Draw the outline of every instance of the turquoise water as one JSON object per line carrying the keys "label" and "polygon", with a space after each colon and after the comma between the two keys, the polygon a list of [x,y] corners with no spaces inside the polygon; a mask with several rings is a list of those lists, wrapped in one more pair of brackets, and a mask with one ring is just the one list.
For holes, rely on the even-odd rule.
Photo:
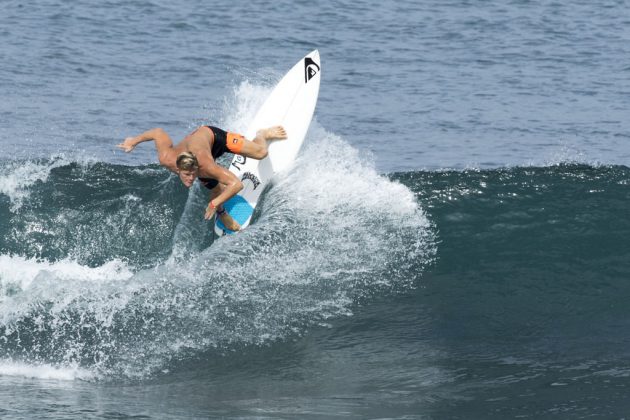
{"label": "turquoise water", "polygon": [[[7,2],[0,16],[0,324],[0,415],[4,418],[536,418],[625,417],[628,411],[628,280],[630,269],[628,105],[628,2],[333,2],[220,3],[143,1],[137,2],[66,3],[53,1]],[[178,140],[201,123],[243,131],[275,83],[300,57],[317,47],[322,56],[322,84],[315,118],[295,167],[273,181],[246,232],[215,240],[210,222],[202,220],[208,193],[198,186],[188,190],[156,162],[154,147],[145,143],[128,155],[113,147],[125,137],[159,125]]]}

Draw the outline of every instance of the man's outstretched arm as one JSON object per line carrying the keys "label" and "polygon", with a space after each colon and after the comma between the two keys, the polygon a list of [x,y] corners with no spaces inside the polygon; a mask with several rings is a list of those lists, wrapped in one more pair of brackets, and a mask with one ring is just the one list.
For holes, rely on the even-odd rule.
{"label": "man's outstretched arm", "polygon": [[172,138],[161,128],[154,128],[134,137],[127,137],[123,143],[117,145],[117,147],[128,153],[132,151],[138,144],[147,141],[155,141],[155,143],[160,163],[170,169],[173,170],[170,166],[174,166],[175,162],[168,162],[169,152],[173,146]]}

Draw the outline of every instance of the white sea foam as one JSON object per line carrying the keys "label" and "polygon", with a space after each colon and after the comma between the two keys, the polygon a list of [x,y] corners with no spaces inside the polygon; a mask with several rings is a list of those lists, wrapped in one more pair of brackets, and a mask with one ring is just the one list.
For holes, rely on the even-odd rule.
{"label": "white sea foam", "polygon": [[18,210],[29,196],[29,188],[37,182],[47,180],[52,170],[56,168],[71,163],[62,155],[57,155],[48,160],[40,162],[32,161],[21,161],[11,162],[5,165],[0,168],[0,193],[8,196],[11,202],[11,210],[14,212]]}
{"label": "white sea foam", "polygon": [[271,93],[272,87],[267,87],[256,85],[246,81],[240,84],[234,89],[232,97],[225,99],[224,106],[224,114],[221,123],[227,130],[239,132],[245,134],[249,124],[254,118],[258,110],[263,104],[267,96]]}
{"label": "white sea foam", "polygon": [[347,143],[340,137],[327,131],[314,121],[310,130],[312,141],[307,143],[293,172],[278,180],[282,185],[290,188],[302,203],[307,202],[311,208],[322,209],[342,206],[367,211],[375,211],[384,215],[408,215],[420,209],[411,191],[403,185],[377,173],[374,164],[369,155],[361,153]]}
{"label": "white sea foam", "polygon": [[[0,282],[4,304],[0,306],[0,328],[10,349],[27,360],[40,360],[60,366],[83,366],[96,376],[143,377],[170,367],[172,361],[217,348],[262,344],[305,333],[312,325],[325,325],[334,317],[351,316],[356,303],[376,293],[413,287],[435,251],[432,228],[413,194],[403,185],[377,173],[371,159],[347,144],[341,137],[327,131],[314,121],[307,137],[305,147],[294,167],[278,176],[260,206],[255,223],[242,233],[221,239],[205,250],[198,248],[210,226],[199,217],[208,193],[199,188],[193,189],[178,226],[171,259],[153,268],[136,272],[120,261],[111,261],[99,267],[84,267],[70,258],[52,263],[15,256],[0,256]],[[244,83],[236,89],[234,101],[227,105],[223,123],[231,129],[242,130],[266,96],[268,89]],[[35,343],[25,350],[20,346],[23,338]],[[33,366],[34,372],[42,372],[40,365]]]}
{"label": "white sea foam", "polygon": [[[577,145],[566,141],[559,141],[557,144],[548,146],[540,156],[534,159],[532,159],[521,165],[533,167],[551,167],[566,164],[576,164],[587,165],[595,167],[602,166],[602,162],[596,156]],[[513,167],[518,165],[508,165]]]}
{"label": "white sea foam", "polygon": [[61,367],[48,364],[35,364],[19,363],[8,360],[0,360],[0,376],[8,376],[39,379],[71,381],[77,379],[88,380],[93,378],[93,374],[86,370],[75,366]]}
{"label": "white sea foam", "polygon": [[22,289],[27,289],[36,278],[46,276],[61,282],[80,279],[81,281],[96,282],[102,281],[123,280],[130,278],[132,273],[127,265],[118,260],[110,261],[99,267],[88,267],[68,259],[52,263],[44,260],[31,259],[18,256],[0,255],[0,290],[10,287]]}

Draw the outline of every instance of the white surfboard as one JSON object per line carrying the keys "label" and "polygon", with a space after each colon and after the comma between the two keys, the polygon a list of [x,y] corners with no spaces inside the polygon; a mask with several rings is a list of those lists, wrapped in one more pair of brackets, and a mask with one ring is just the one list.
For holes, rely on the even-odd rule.
{"label": "white surfboard", "polygon": [[[275,174],[290,167],[299,152],[314,112],[319,91],[321,68],[319,53],[315,50],[299,61],[281,80],[275,87],[243,134],[248,139],[253,139],[259,129],[280,125],[284,127],[288,137],[284,140],[271,140],[268,145],[268,156],[264,159],[258,160],[236,155],[228,169],[242,181],[244,188],[224,204],[226,211],[244,228],[250,224],[253,213],[262,192]],[[220,236],[235,233],[226,228],[217,217],[215,223],[215,232]]]}

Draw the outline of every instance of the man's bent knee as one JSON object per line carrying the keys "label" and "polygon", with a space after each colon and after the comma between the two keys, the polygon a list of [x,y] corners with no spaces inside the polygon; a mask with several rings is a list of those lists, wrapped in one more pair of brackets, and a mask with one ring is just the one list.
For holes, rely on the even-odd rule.
{"label": "man's bent knee", "polygon": [[257,151],[255,156],[254,157],[254,158],[259,160],[263,159],[268,156],[268,152],[267,148],[261,148],[261,149]]}
{"label": "man's bent knee", "polygon": [[268,155],[267,146],[263,145],[251,141],[247,141],[244,146],[240,152],[232,152],[250,158],[259,160],[264,158]]}

